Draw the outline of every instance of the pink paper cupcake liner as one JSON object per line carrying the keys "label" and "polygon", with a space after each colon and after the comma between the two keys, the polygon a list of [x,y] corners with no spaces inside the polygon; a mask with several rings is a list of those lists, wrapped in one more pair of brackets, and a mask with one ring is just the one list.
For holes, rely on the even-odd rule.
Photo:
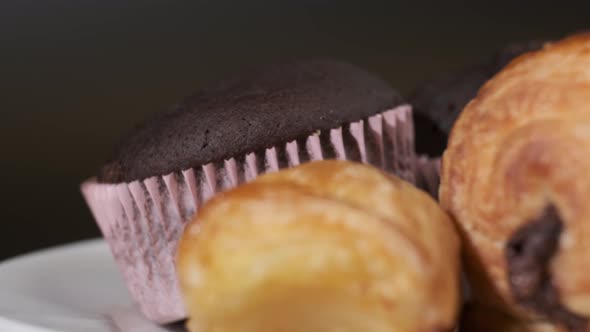
{"label": "pink paper cupcake liner", "polygon": [[426,156],[417,156],[415,163],[415,180],[416,186],[422,189],[430,194],[436,199],[438,198],[438,191],[440,183],[440,176],[441,158],[430,158]]}
{"label": "pink paper cupcake liner", "polygon": [[357,161],[371,164],[411,182],[415,183],[415,167],[416,159],[414,155],[413,128],[410,106],[404,105],[359,121],[326,131],[319,131],[305,138],[289,142],[282,146],[275,146],[262,151],[250,153],[223,161],[130,183],[106,184],[90,179],[82,184],[81,190],[122,273],[132,296],[142,312],[147,318],[158,323],[167,323],[185,318],[185,310],[178,285],[175,270],[176,247],[185,225],[194,215],[202,204],[219,192],[251,180],[264,173],[276,171],[310,161],[333,159]]}

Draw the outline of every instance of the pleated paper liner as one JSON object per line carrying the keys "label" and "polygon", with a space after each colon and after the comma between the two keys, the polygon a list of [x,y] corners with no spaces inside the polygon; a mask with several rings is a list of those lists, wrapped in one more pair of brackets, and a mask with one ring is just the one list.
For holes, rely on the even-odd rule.
{"label": "pleated paper liner", "polygon": [[97,183],[94,178],[82,183],[81,190],[123,275],[132,296],[142,312],[148,319],[160,323],[172,322],[186,317],[175,273],[175,259],[176,247],[184,227],[197,211],[201,205],[217,193],[253,179],[261,174],[295,166],[304,162],[327,159],[338,159],[369,163],[411,182],[415,183],[413,128],[410,106],[404,105],[367,118],[326,131],[319,131],[307,137],[263,150],[250,153],[223,161],[129,183],[109,184]]}
{"label": "pleated paper liner", "polygon": [[440,172],[441,162],[440,158],[430,158],[427,156],[417,156],[415,163],[415,183],[417,187],[429,193],[433,198],[438,199],[438,191],[440,183]]}

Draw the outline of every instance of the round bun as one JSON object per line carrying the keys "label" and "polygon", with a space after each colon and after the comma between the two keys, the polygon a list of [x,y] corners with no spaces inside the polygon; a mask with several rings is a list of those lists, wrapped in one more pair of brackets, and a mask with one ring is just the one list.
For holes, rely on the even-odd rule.
{"label": "round bun", "polygon": [[586,173],[590,168],[590,34],[580,34],[546,46],[541,50],[519,57],[485,85],[464,110],[452,131],[448,147],[443,157],[442,175],[439,196],[443,207],[456,219],[465,238],[467,268],[478,300],[527,319],[533,318],[551,320],[573,331],[588,331],[587,319],[590,315],[590,242],[590,205],[585,201],[590,195],[590,179]]}
{"label": "round bun", "polygon": [[347,63],[329,60],[310,60],[260,66],[205,86],[170,109],[157,115],[130,133],[119,145],[110,162],[101,168],[98,177],[99,181],[108,183],[129,182],[159,175],[163,175],[261,150],[307,136],[317,131],[330,129],[386,111],[402,104],[402,98],[388,84],[362,69]]}
{"label": "round bun", "polygon": [[295,168],[263,176],[234,190],[219,195],[204,206],[186,229],[178,251],[178,272],[189,315],[188,329],[194,332],[218,331],[340,331],[393,331],[408,332],[449,330],[454,326],[459,302],[459,286],[458,237],[448,217],[428,195],[409,184],[366,165],[339,161],[325,161],[305,164]]}

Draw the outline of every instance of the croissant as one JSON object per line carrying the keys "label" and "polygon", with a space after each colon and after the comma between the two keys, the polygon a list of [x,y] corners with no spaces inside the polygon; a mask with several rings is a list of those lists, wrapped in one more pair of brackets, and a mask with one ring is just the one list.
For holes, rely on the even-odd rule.
{"label": "croissant", "polygon": [[475,299],[524,320],[547,320],[567,331],[589,331],[590,301],[590,205],[585,201],[590,195],[590,178],[586,173],[590,167],[590,34],[579,34],[545,46],[540,50],[519,57],[483,86],[476,98],[467,105],[453,129],[443,160],[439,197],[442,205],[458,223],[464,242],[465,262]]}
{"label": "croissant", "polygon": [[365,165],[340,161],[311,162],[288,170],[262,176],[249,183],[219,195],[206,204],[187,227],[179,246],[177,265],[181,287],[189,315],[188,329],[193,332],[258,331],[289,331],[388,332],[449,331],[454,327],[459,301],[459,241],[454,226],[448,217],[430,197],[410,184]]}

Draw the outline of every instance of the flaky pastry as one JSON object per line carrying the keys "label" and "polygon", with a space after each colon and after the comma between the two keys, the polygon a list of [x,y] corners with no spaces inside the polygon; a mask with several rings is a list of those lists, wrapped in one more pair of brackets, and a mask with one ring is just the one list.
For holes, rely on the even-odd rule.
{"label": "flaky pastry", "polygon": [[590,205],[585,201],[590,195],[590,178],[585,174],[590,168],[590,34],[579,34],[545,46],[540,50],[519,57],[486,84],[466,107],[453,129],[443,160],[441,185],[439,195],[442,205],[457,221],[464,239],[466,264],[476,300],[524,319],[540,319],[550,321],[569,331],[589,331],[590,298]]}
{"label": "flaky pastry", "polygon": [[386,332],[450,331],[454,326],[459,303],[459,242],[453,226],[447,216],[430,197],[410,184],[365,165],[339,161],[312,162],[292,169],[266,175],[218,196],[205,205],[186,229],[178,251],[178,272],[190,319],[187,325],[192,332],[254,331],[258,332],[291,331]]}

